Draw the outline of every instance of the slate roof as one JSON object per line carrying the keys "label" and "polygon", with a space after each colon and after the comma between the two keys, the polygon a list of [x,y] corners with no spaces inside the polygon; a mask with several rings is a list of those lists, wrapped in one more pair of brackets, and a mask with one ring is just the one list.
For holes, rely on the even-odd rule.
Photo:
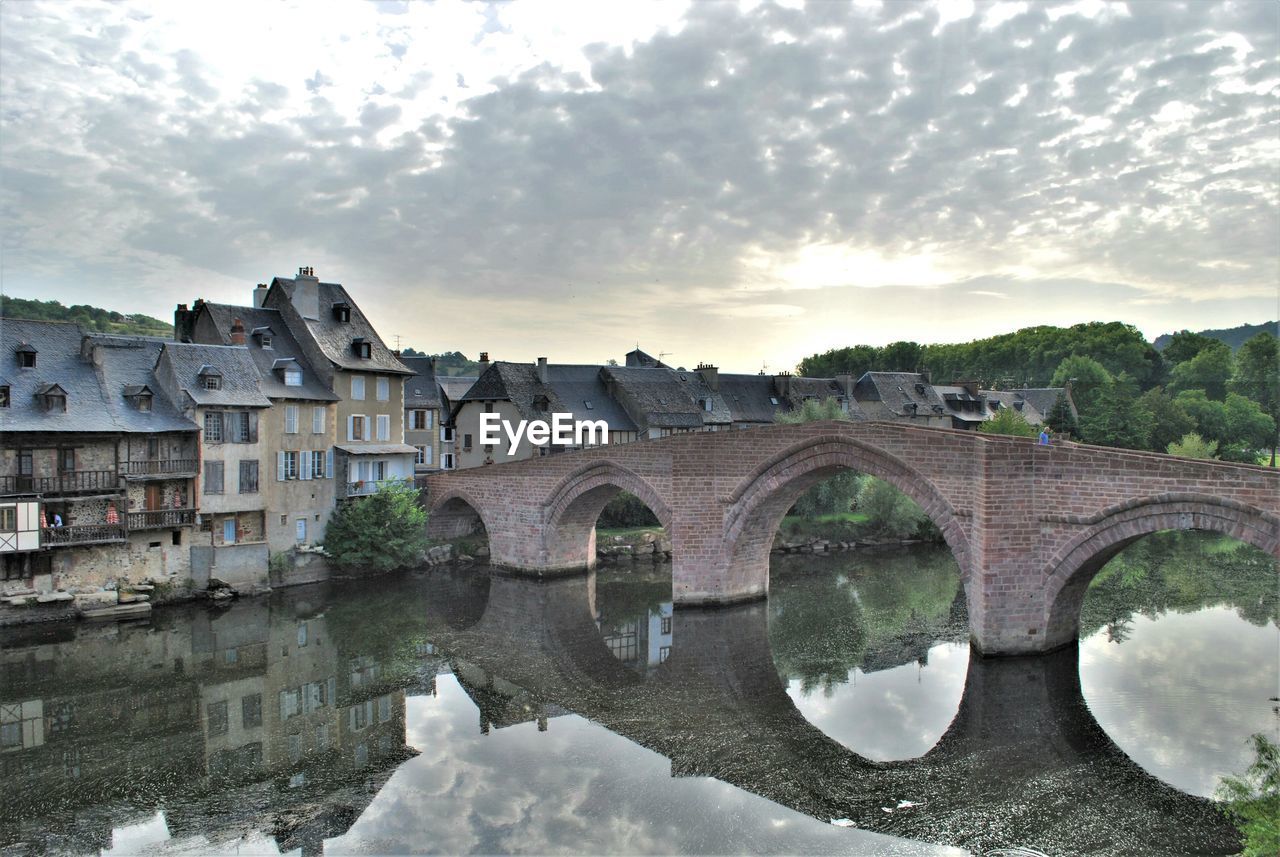
{"label": "slate roof", "polygon": [[[918,373],[900,372],[866,372],[855,384],[854,397],[869,417],[883,416],[877,412],[882,409],[889,417],[913,416],[909,404],[917,405],[916,415],[923,416],[951,415],[951,411],[945,405],[933,386]],[[879,407],[868,407],[866,403],[879,403]]]}
{"label": "slate roof", "polygon": [[729,425],[732,421],[732,412],[724,396],[718,391],[714,391],[699,372],[686,370],[675,370],[675,374],[686,386],[687,391],[697,404],[709,400],[711,404],[710,410],[700,405],[700,415],[705,425]]}
{"label": "slate roof", "polygon": [[658,359],[644,352],[637,347],[637,348],[625,355],[625,366],[633,368],[671,368]]}
{"label": "slate roof", "polygon": [[[538,377],[536,364],[497,361],[491,364],[458,402],[491,400],[510,401],[524,419],[545,419],[548,412],[570,413],[576,419],[605,420],[611,431],[635,431],[636,427],[631,417],[609,393],[609,389],[598,366],[549,364],[547,368],[548,381],[544,384]],[[541,410],[534,405],[541,396],[547,399],[548,411]]]}
{"label": "slate roof", "polygon": [[477,376],[446,376],[438,375],[436,379],[442,396],[446,400],[445,404],[451,407],[452,403],[461,400],[468,392],[477,380]]}
{"label": "slate roof", "polygon": [[[87,337],[76,323],[30,321],[0,318],[0,372],[11,389],[11,407],[0,410],[0,431],[24,431],[62,433],[195,431],[198,426],[184,417],[164,395],[154,395],[151,412],[140,412],[125,396],[125,388],[147,385],[154,391],[160,389],[153,373],[156,356],[166,340],[149,337],[121,337],[96,334]],[[67,411],[47,412],[36,399],[37,389],[59,386],[67,393]],[[19,368],[14,351],[25,344],[37,350],[37,366],[27,369]],[[95,367],[89,355],[93,344],[101,345],[102,367]]]}
{"label": "slate roof", "polygon": [[406,409],[439,409],[442,405],[440,386],[437,382],[432,359],[428,357],[400,357],[401,362],[414,372],[414,376],[406,378],[404,382],[404,404]]}
{"label": "slate roof", "polygon": [[612,382],[611,387],[634,422],[643,428],[699,428],[703,425],[702,410],[684,382],[674,370],[654,367],[602,367],[602,373]]}
{"label": "slate roof", "polygon": [[733,423],[772,423],[777,413],[789,410],[787,403],[776,395],[772,376],[760,375],[721,373],[718,380],[719,392],[728,407]]}
{"label": "slate roof", "polygon": [[[1003,405],[1013,407],[1012,397],[1006,402],[999,399],[999,394],[988,391],[979,391],[979,396],[974,396],[965,387],[958,385],[935,385],[934,390],[943,400],[947,408],[947,413],[956,421],[979,423],[991,417],[992,410],[988,402],[996,401]],[[976,407],[966,408],[966,403],[977,403]]]}
{"label": "slate roof", "polygon": [[[401,374],[409,374],[413,371],[406,367],[386,345],[355,302],[340,284],[320,282],[318,286],[319,300],[319,317],[315,319],[303,319],[312,338],[328,359],[335,365],[347,370]],[[291,300],[297,282],[293,278],[274,277],[271,288],[280,287]],[[368,359],[357,357],[352,349],[352,341],[360,337],[371,344],[371,353]],[[338,303],[346,303],[350,309],[349,322],[336,321],[331,308]]]}
{"label": "slate roof", "polygon": [[[785,401],[792,410],[799,409],[806,400],[822,401],[828,399],[846,399],[844,386],[838,381],[831,378],[816,378],[801,376],[786,376],[786,387]],[[846,414],[850,420],[861,421],[870,418],[863,407],[858,403],[856,395],[852,400],[847,402]]]}
{"label": "slate roof", "polygon": [[[338,401],[339,397],[330,391],[319,377],[278,310],[222,304],[206,303],[202,306],[212,321],[224,345],[230,345],[230,329],[235,319],[239,317],[247,331],[270,327],[272,334],[272,346],[264,349],[252,335],[246,337],[246,346],[258,371],[261,391],[270,398],[328,402]],[[299,387],[287,387],[278,371],[278,362],[286,359],[295,360],[303,372],[303,384]]]}
{"label": "slate roof", "polygon": [[1025,396],[1026,400],[1047,418],[1055,406],[1059,395],[1065,394],[1073,416],[1078,416],[1075,404],[1071,395],[1065,388],[1025,388],[1015,391]]}
{"label": "slate roof", "polygon": [[[229,346],[171,342],[166,344],[164,360],[173,371],[177,386],[199,406],[269,407],[272,401],[261,391],[259,372],[246,346]],[[205,389],[201,381],[202,369],[211,368],[221,373],[222,381],[221,388],[216,390]]]}

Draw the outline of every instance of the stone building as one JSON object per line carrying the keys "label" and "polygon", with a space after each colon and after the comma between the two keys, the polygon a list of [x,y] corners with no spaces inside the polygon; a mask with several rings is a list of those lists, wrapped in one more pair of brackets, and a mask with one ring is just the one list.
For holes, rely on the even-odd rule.
{"label": "stone building", "polygon": [[260,425],[263,455],[260,486],[266,512],[265,527],[267,546],[273,555],[303,544],[320,544],[335,503],[336,489],[334,450],[337,428],[337,397],[325,384],[278,310],[197,301],[189,311],[181,304],[175,314],[176,335],[197,342],[244,346],[254,365],[260,391],[270,400],[271,410],[263,415]]}
{"label": "stone building", "polygon": [[[164,339],[86,334],[75,324],[4,319],[0,321],[0,495],[16,513],[21,499],[26,538],[9,540],[10,548],[0,547],[0,568],[4,579],[40,592],[67,589],[67,599],[111,583],[152,579],[186,582],[189,574],[189,552],[195,516],[193,487],[198,465],[197,428],[164,394],[153,371]],[[0,514],[0,526],[17,525],[17,514]],[[30,535],[33,513],[40,532],[33,551]]]}
{"label": "stone building", "polygon": [[200,532],[192,550],[192,578],[199,587],[213,577],[249,591],[267,588],[268,552],[266,538],[266,506],[263,484],[270,471],[263,435],[272,403],[260,389],[257,370],[244,345],[225,346],[170,342],[165,344],[156,367],[157,380],[170,399],[201,428],[197,506],[200,516]]}
{"label": "stone building", "polygon": [[415,449],[414,474],[431,472],[443,468],[442,449],[442,426],[448,420],[442,420],[442,391],[437,379],[434,358],[422,356],[406,357],[401,355],[400,360],[416,374],[405,378],[404,409],[404,441]]}

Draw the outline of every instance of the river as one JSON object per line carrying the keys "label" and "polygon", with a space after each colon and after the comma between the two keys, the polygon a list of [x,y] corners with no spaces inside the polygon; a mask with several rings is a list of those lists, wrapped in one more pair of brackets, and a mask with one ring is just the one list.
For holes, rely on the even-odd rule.
{"label": "river", "polygon": [[361,582],[297,588],[222,608],[159,608],[147,622],[21,627],[0,632],[0,854],[45,853],[767,853],[954,854],[1033,846],[1049,854],[1222,854],[1237,847],[1234,833],[1209,799],[1220,777],[1248,766],[1250,733],[1277,733],[1280,637],[1274,560],[1228,539],[1163,533],[1128,548],[1098,576],[1085,603],[1080,646],[1038,658],[971,659],[962,589],[950,553],[934,548],[774,559],[769,602],[713,611],[672,610],[670,568],[646,563],[542,582],[474,568],[436,569]]}

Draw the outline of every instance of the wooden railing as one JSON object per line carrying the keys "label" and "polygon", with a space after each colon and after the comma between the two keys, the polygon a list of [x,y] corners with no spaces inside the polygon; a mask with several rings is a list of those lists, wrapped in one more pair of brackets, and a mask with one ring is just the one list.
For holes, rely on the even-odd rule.
{"label": "wooden railing", "polygon": [[195,475],[198,470],[198,461],[194,458],[175,458],[171,459],[153,459],[122,462],[123,472],[128,476],[173,475]]}
{"label": "wooden railing", "polygon": [[128,532],[123,524],[93,524],[43,528],[41,537],[42,547],[50,547],[124,541]]}
{"label": "wooden railing", "polygon": [[52,476],[43,477],[29,476],[0,476],[0,494],[13,493],[57,494],[90,491],[117,491],[120,487],[120,476],[115,470],[80,470]]}
{"label": "wooden railing", "polygon": [[164,529],[195,524],[195,510],[188,508],[183,509],[172,509],[129,512],[127,516],[129,530]]}

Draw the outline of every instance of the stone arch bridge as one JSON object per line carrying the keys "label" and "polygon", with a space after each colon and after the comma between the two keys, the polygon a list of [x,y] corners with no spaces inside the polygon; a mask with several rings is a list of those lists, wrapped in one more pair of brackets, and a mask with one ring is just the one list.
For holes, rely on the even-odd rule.
{"label": "stone arch bridge", "polygon": [[851,469],[885,479],[918,503],[939,528],[955,556],[966,593],[972,642],[984,655],[1045,652],[1077,639],[1079,612],[1089,581],[1110,558],[1139,537],[1161,530],[1202,529],[1231,535],[1280,558],[1280,470],[1068,443],[1039,446],[1033,440],[877,422],[829,421],[728,432],[693,433],[657,440],[602,447],[493,466],[432,474],[427,480],[430,536],[448,538],[467,534],[484,524],[494,565],[540,573],[590,568],[596,559],[594,524],[606,503],[623,489],[645,501],[666,528],[672,543],[674,600],[680,605],[716,605],[762,598],[767,594],[770,549],[781,518],[807,489],[840,470]]}

